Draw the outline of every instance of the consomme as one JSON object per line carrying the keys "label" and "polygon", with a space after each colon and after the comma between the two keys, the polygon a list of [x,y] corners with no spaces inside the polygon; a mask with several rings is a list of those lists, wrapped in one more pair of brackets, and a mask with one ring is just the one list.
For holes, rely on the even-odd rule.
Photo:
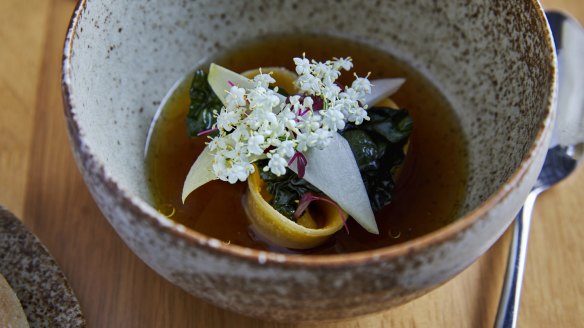
{"label": "consomme", "polygon": [[[304,51],[307,57],[321,61],[336,57],[352,57],[356,73],[361,77],[371,72],[370,79],[393,77],[406,77],[406,84],[392,97],[400,107],[408,109],[413,119],[413,129],[408,153],[395,189],[392,203],[375,215],[381,234],[374,235],[367,232],[352,220],[348,222],[349,234],[343,228],[329,239],[325,244],[313,249],[301,251],[285,249],[265,241],[250,228],[242,205],[242,196],[246,189],[246,183],[230,184],[220,181],[214,181],[198,189],[189,196],[185,204],[181,203],[181,193],[184,180],[191,166],[207,141],[206,137],[190,138],[187,133],[185,120],[189,103],[188,96],[173,99],[165,109],[152,137],[147,159],[147,176],[153,200],[159,211],[187,227],[218,239],[227,244],[235,244],[258,249],[289,253],[314,254],[346,253],[378,248],[403,242],[428,233],[453,221],[459,214],[465,195],[467,176],[467,160],[466,143],[458,122],[449,105],[433,85],[421,75],[389,54],[355,42],[327,37],[304,35],[275,37],[237,47],[212,61],[238,72],[258,67],[281,66],[294,70],[292,58],[301,56]],[[351,73],[345,72],[341,77],[341,82],[346,83],[354,78]]]}

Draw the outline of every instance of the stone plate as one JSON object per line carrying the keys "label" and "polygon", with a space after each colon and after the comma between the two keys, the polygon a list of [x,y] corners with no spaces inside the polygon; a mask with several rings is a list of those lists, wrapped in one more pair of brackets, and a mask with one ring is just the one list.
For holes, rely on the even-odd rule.
{"label": "stone plate", "polygon": [[86,324],[77,299],[57,264],[36,236],[31,233],[12,213],[0,206],[0,273],[4,276],[15,292],[21,303],[31,327],[85,327]]}

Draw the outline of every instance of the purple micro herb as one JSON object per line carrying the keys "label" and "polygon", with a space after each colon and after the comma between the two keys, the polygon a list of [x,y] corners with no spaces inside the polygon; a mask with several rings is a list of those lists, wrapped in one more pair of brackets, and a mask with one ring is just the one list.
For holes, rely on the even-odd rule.
{"label": "purple micro herb", "polygon": [[200,136],[208,134],[219,130],[218,128],[213,128],[205,130],[204,130],[197,133],[197,136]]}
{"label": "purple micro herb", "polygon": [[289,166],[295,161],[297,161],[298,175],[298,177],[302,179],[304,177],[306,165],[307,165],[307,160],[305,156],[301,152],[297,151],[291,158],[288,162],[288,166]]}
{"label": "purple micro herb", "polygon": [[349,234],[349,230],[346,222],[346,218],[342,210],[338,204],[327,198],[316,196],[309,192],[304,194],[300,200],[299,204],[293,216],[297,219],[304,213],[310,204],[314,201],[323,201],[332,205],[337,209],[343,222],[344,227],[348,235]]}
{"label": "purple micro herb", "polygon": [[272,145],[268,146],[264,151],[264,154],[266,154],[270,152],[271,150],[276,149],[276,147]]}
{"label": "purple micro herb", "polygon": [[303,112],[301,107],[300,109],[299,107],[298,112],[298,116],[302,117],[303,116],[309,112],[311,110],[308,108],[306,108]]}
{"label": "purple micro herb", "polygon": [[324,107],[324,102],[322,98],[321,97],[317,97],[311,96],[311,97],[313,100],[313,111],[318,111],[323,109]]}

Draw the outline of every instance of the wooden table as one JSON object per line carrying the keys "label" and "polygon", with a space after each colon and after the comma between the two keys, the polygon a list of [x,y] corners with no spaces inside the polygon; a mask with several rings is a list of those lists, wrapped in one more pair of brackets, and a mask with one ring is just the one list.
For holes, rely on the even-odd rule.
{"label": "wooden table", "polygon": [[[70,0],[1,0],[0,5],[0,203],[15,213],[47,246],[65,273],[77,295],[90,327],[297,327],[306,326],[268,323],[231,313],[202,302],[167,282],[150,269],[127,248],[102,216],[87,190],[75,166],[66,135],[61,98],[60,77],[61,52],[66,28],[75,2]],[[521,327],[584,327],[584,224],[582,207],[584,198],[584,169],[582,166],[574,175],[543,195],[537,203],[532,230],[519,322]],[[454,279],[429,294],[396,309],[350,321],[320,325],[328,327],[491,327],[495,316],[506,260],[509,238],[508,233],[476,263]],[[563,8],[584,22],[584,3],[580,0],[548,0],[543,3],[550,8]]]}

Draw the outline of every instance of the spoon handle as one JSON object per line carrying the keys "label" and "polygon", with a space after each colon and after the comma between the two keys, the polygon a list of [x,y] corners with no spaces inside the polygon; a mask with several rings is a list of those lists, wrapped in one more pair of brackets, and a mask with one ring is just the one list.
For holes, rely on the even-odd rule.
{"label": "spoon handle", "polygon": [[514,228],[512,242],[509,253],[504,283],[501,295],[496,319],[494,328],[509,328],[517,326],[517,321],[521,292],[526,256],[531,219],[535,203],[537,196],[545,189],[541,188],[536,188],[530,192],[523,206],[517,215],[514,221]]}

